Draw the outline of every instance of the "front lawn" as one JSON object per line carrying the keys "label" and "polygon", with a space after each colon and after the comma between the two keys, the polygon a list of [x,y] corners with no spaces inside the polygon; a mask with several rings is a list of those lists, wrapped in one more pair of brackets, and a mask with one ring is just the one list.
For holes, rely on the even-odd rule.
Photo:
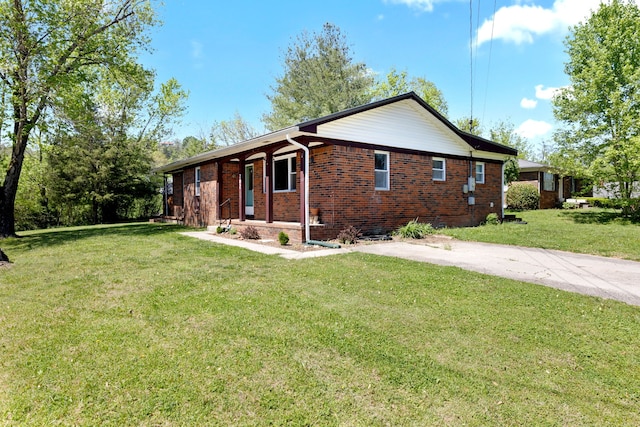
{"label": "front lawn", "polygon": [[554,209],[519,212],[513,212],[528,224],[505,223],[501,225],[451,229],[441,231],[458,239],[560,250],[640,261],[640,224],[632,222],[620,216],[619,211],[595,208],[587,209],[559,210]]}
{"label": "front lawn", "polygon": [[357,253],[294,261],[183,237],[176,226],[136,224],[25,233],[23,238],[0,241],[14,264],[0,272],[0,424],[11,425],[456,425],[640,425],[640,308],[452,268]]}

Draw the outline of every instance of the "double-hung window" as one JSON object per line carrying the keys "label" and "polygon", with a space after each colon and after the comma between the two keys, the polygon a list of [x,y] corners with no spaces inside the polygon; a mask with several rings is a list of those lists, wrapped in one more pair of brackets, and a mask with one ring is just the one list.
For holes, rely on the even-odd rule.
{"label": "double-hung window", "polygon": [[441,158],[433,158],[432,165],[432,179],[435,181],[446,181],[446,166],[445,159]]}
{"label": "double-hung window", "polygon": [[478,184],[484,184],[485,182],[485,163],[481,162],[476,162],[475,167],[476,172],[475,175],[475,182]]}
{"label": "double-hung window", "polygon": [[274,191],[278,192],[291,191],[296,191],[296,153],[276,158],[274,158],[273,169],[273,173]]}
{"label": "double-hung window", "polygon": [[375,190],[389,190],[389,152],[376,151],[374,155],[375,155]]}
{"label": "double-hung window", "polygon": [[201,176],[201,172],[200,167],[196,167],[195,170],[195,196],[200,196],[200,188]]}

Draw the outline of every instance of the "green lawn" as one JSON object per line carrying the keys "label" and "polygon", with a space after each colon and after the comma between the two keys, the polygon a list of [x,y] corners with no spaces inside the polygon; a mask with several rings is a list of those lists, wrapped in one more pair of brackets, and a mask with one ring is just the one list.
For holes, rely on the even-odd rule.
{"label": "green lawn", "polygon": [[413,425],[572,425],[640,425],[640,308],[452,268],[356,253],[345,255],[293,261],[184,237],[176,226],[138,224],[25,233],[23,238],[0,241],[14,265],[0,270],[0,425]]}
{"label": "green lawn", "polygon": [[619,216],[618,211],[594,208],[588,209],[560,210],[540,210],[515,213],[528,224],[507,223],[496,226],[486,226],[443,230],[444,233],[463,240],[477,241],[553,249],[640,261],[640,224],[631,222]]}

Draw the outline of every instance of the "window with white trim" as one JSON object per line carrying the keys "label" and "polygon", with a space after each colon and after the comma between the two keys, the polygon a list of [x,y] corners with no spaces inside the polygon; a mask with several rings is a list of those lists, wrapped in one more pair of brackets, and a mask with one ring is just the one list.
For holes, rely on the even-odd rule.
{"label": "window with white trim", "polygon": [[554,176],[552,173],[544,172],[543,175],[543,190],[546,191],[555,191],[555,181]]}
{"label": "window with white trim", "polygon": [[374,164],[375,174],[375,190],[389,190],[389,152],[375,151],[375,160]]}
{"label": "window with white trim", "polygon": [[432,179],[435,181],[446,181],[446,163],[444,158],[436,158],[434,157],[432,161]]}
{"label": "window with white trim", "polygon": [[273,173],[274,191],[278,192],[291,191],[296,191],[296,153],[275,158],[273,162]]}
{"label": "window with white trim", "polygon": [[195,170],[195,196],[200,196],[200,190],[201,176],[201,172],[200,167],[196,167]]}
{"label": "window with white trim", "polygon": [[475,167],[475,180],[476,184],[484,184],[485,182],[485,163],[483,162],[476,162]]}

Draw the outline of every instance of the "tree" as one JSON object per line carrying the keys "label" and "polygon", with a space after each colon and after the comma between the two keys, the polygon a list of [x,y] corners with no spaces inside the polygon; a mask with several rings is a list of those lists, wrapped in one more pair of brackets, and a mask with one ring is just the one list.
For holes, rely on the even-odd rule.
{"label": "tree", "polygon": [[477,136],[481,136],[484,131],[482,126],[477,118],[470,119],[469,117],[463,117],[453,121],[453,124],[459,129],[463,131]]}
{"label": "tree", "polygon": [[272,106],[272,111],[263,116],[263,121],[269,130],[275,130],[308,120],[317,118],[350,108],[368,103],[371,99],[370,91],[373,81],[364,63],[353,63],[352,54],[345,37],[337,26],[328,23],[323,26],[322,32],[311,34],[303,32],[289,48],[284,56],[284,75],[276,79],[276,86],[272,87],[273,93],[267,96]]}
{"label": "tree", "polygon": [[113,69],[126,69],[132,66],[137,49],[147,45],[146,29],[154,23],[154,15],[148,0],[115,0],[107,2],[94,0],[65,1],[61,0],[0,0],[0,93],[7,92],[11,94],[9,110],[13,124],[10,134],[12,149],[11,155],[0,190],[0,237],[15,236],[15,202],[25,154],[33,129],[40,124],[45,109],[57,100],[59,95],[68,87],[80,84],[85,77],[84,69],[95,67],[107,67]]}
{"label": "tree", "polygon": [[493,126],[489,131],[489,139],[495,142],[517,149],[518,153],[517,157],[512,157],[508,159],[505,165],[504,174],[505,181],[509,183],[517,180],[519,176],[519,168],[517,159],[531,159],[533,154],[530,145],[526,139],[516,133],[514,125],[508,121],[500,121]]}
{"label": "tree", "polygon": [[179,155],[176,160],[191,157],[196,155],[202,153],[209,151],[216,147],[205,139],[199,138],[192,136],[187,136],[181,141],[180,146]]}
{"label": "tree", "polygon": [[578,153],[589,167],[593,176],[604,182],[615,182],[621,198],[627,199],[631,197],[640,178],[640,150],[638,146],[638,138],[640,134],[640,53],[640,10],[635,3],[628,1],[612,0],[609,4],[605,3],[585,22],[574,27],[565,41],[566,50],[569,57],[564,69],[572,84],[563,90],[553,100],[555,117],[564,124],[564,129],[558,134],[556,141],[561,152],[572,154]]}
{"label": "tree", "polygon": [[259,134],[250,124],[246,122],[238,112],[236,112],[232,120],[214,122],[211,129],[210,138],[213,146],[217,147],[228,146],[259,136]]}
{"label": "tree", "polygon": [[377,82],[372,89],[372,98],[375,100],[381,100],[413,91],[441,114],[446,117],[448,113],[448,106],[443,94],[436,86],[433,82],[429,81],[422,77],[414,77],[408,80],[408,75],[406,70],[399,72],[393,67],[386,76],[386,80],[381,80]]}
{"label": "tree", "polygon": [[[102,73],[100,69],[95,70],[95,75],[89,75],[83,84],[67,88],[66,102],[55,106],[58,127],[54,134],[54,141],[49,151],[50,181],[51,198],[60,206],[66,206],[66,212],[83,212],[82,206],[89,206],[90,214],[83,222],[112,222],[119,219],[137,216],[141,210],[135,208],[141,204],[145,205],[142,211],[151,206],[160,185],[151,178],[152,154],[157,150],[157,140],[168,133],[168,125],[183,112],[183,102],[187,95],[173,78],[161,85],[157,93],[153,93],[153,74],[135,66],[125,74],[117,72]],[[72,215],[67,213],[68,222],[76,222]]]}

